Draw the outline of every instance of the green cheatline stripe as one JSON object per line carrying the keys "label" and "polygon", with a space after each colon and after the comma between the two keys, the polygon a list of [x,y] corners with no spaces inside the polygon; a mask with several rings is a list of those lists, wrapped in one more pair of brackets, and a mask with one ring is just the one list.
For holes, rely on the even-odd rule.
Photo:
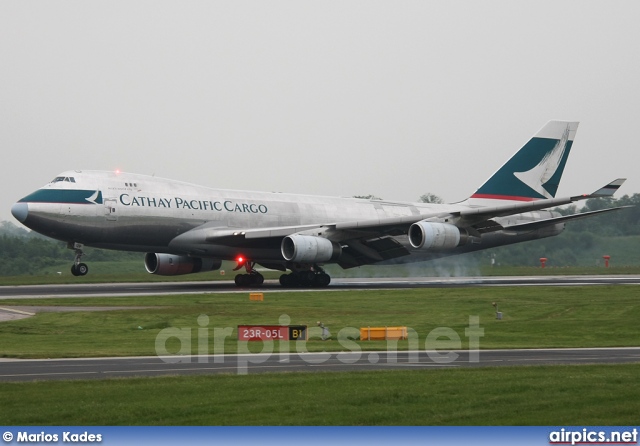
{"label": "green cheatline stripe", "polygon": [[[102,193],[95,190],[72,190],[50,189],[40,189],[20,200],[20,202],[54,203],[85,204],[102,204]],[[87,199],[95,195],[96,195],[95,199],[88,201]]]}

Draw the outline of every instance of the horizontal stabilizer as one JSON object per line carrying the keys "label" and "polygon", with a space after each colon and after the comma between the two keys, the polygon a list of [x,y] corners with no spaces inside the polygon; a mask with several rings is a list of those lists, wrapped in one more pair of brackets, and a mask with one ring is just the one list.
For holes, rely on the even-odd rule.
{"label": "horizontal stabilizer", "polygon": [[616,180],[615,180],[610,183],[592,194],[591,193],[591,197],[608,197],[613,195],[622,185],[626,180],[626,178],[621,178]]}

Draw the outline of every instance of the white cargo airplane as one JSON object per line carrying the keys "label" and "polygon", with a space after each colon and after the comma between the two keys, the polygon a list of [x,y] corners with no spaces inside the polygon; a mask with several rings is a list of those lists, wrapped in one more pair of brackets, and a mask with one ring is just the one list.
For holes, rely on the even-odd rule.
{"label": "white cargo airplane", "polygon": [[71,273],[80,276],[87,274],[88,266],[80,262],[84,246],[121,250],[146,252],[145,265],[149,274],[174,275],[217,270],[223,260],[236,260],[238,269],[245,267],[246,273],[237,275],[235,281],[239,286],[260,285],[264,280],[255,265],[291,273],[280,276],[282,286],[327,286],[331,280],[321,266],[333,262],[346,269],[363,265],[417,262],[560,234],[568,221],[618,209],[614,208],[568,216],[544,209],[590,198],[610,197],[625,181],[619,178],[593,193],[563,198],[554,198],[578,127],[578,122],[550,121],[467,200],[452,204],[412,203],[214,189],[155,177],[116,172],[88,171],[71,171],[60,174],[51,182],[12,205],[12,215],[26,226],[44,235],[67,242],[76,254]]}

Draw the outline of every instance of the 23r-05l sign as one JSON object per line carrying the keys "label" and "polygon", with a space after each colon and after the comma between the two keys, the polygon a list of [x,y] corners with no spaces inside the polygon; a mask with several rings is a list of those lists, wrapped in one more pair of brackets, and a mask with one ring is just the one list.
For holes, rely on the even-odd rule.
{"label": "23r-05l sign", "polygon": [[307,325],[290,325],[286,326],[278,325],[238,325],[238,340],[243,341],[288,340],[307,340]]}

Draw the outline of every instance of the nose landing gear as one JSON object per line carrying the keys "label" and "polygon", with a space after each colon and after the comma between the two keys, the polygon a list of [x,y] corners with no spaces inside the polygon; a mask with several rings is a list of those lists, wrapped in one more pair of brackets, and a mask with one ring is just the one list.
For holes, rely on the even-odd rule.
{"label": "nose landing gear", "polygon": [[71,267],[71,271],[72,275],[77,276],[85,276],[88,272],[88,266],[84,263],[79,262],[84,254],[82,249],[85,245],[78,243],[69,243],[68,248],[75,250],[75,256],[74,263]]}

